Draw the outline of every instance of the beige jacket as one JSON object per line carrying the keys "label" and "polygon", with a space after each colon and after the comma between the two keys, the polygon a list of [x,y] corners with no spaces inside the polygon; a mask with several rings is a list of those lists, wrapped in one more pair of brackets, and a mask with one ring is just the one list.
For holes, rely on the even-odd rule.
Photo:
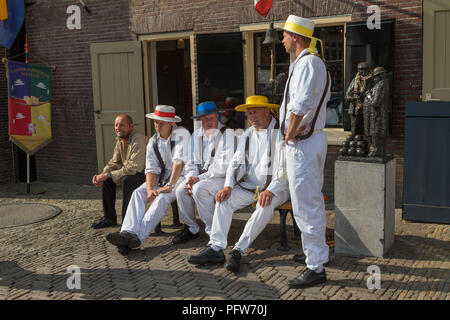
{"label": "beige jacket", "polygon": [[127,142],[117,136],[117,142],[115,146],[113,157],[108,163],[103,170],[103,172],[110,172],[113,182],[120,186],[123,177],[127,175],[134,175],[137,173],[143,173],[145,169],[146,159],[146,149],[149,138],[135,130],[133,130]]}

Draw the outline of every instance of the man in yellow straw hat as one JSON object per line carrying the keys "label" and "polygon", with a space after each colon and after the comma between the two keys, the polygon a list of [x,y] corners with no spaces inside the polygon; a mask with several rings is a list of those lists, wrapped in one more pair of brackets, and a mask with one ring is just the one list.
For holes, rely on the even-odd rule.
{"label": "man in yellow straw hat", "polygon": [[242,254],[256,238],[269,222],[273,214],[273,210],[288,199],[289,193],[286,181],[282,182],[278,179],[277,171],[278,167],[277,162],[278,147],[281,143],[276,143],[279,138],[278,131],[278,120],[272,116],[271,110],[275,110],[280,106],[273,104],[269,104],[267,98],[263,96],[251,96],[246,99],[246,104],[237,106],[236,111],[245,111],[252,126],[246,130],[240,138],[236,151],[227,169],[224,188],[216,194],[216,204],[210,237],[209,246],[198,255],[191,256],[188,261],[193,264],[201,264],[222,263],[226,260],[222,251],[227,247],[227,236],[231,225],[233,212],[249,205],[257,200],[256,209],[248,221],[240,238],[231,252],[226,268],[234,273],[238,271]]}
{"label": "man in yellow straw hat", "polygon": [[325,207],[322,193],[324,165],[327,151],[327,139],[323,130],[326,119],[326,104],[330,98],[330,79],[325,65],[315,49],[317,41],[322,42],[313,37],[314,22],[291,14],[285,22],[283,36],[283,44],[287,52],[295,54],[297,59],[291,64],[282,104],[280,108],[280,130],[285,142],[286,171],[289,178],[289,187],[294,216],[301,231],[304,256],[296,256],[297,260],[304,261],[307,267],[301,275],[288,283],[291,288],[301,288],[325,282],[327,278],[323,265],[328,262],[329,249],[325,240],[326,222]]}

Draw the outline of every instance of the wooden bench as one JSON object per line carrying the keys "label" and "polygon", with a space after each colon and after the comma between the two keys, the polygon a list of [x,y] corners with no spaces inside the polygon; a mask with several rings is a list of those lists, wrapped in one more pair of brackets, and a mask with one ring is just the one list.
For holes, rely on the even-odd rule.
{"label": "wooden bench", "polygon": [[[277,250],[283,251],[287,251],[291,248],[288,245],[286,226],[286,219],[289,212],[290,212],[292,217],[294,229],[294,240],[300,240],[300,231],[296,223],[293,213],[292,205],[291,201],[287,201],[274,209],[279,212],[280,216],[280,246]],[[173,224],[168,227],[175,228],[183,225],[180,223],[177,202],[175,201],[171,203],[173,218]],[[161,227],[161,223],[159,223],[155,229],[154,235],[161,235],[165,234]],[[334,247],[334,241],[328,241],[327,243],[330,247]],[[255,208],[256,206],[256,201],[250,205]],[[328,196],[324,195],[324,201],[328,200]]]}
{"label": "wooden bench", "polygon": [[[294,229],[294,240],[300,240],[300,231],[296,223],[293,213],[292,205],[291,201],[286,201],[286,202],[275,208],[274,211],[277,210],[280,215],[280,246],[277,250],[283,251],[287,251],[291,248],[288,245],[287,235],[286,228],[286,219],[289,212],[290,212],[292,217]],[[331,246],[335,243],[330,241],[326,243]],[[251,206],[256,208],[256,201]],[[324,200],[328,200],[328,196],[324,196]]]}

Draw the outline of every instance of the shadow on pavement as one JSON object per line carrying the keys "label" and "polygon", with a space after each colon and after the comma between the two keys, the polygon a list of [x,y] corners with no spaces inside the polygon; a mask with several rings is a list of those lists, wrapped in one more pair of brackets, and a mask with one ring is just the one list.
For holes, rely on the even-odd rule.
{"label": "shadow on pavement", "polygon": [[235,299],[242,295],[252,296],[256,299],[277,299],[279,295],[278,290],[266,286],[258,281],[246,280],[245,285],[236,281],[234,275],[228,272],[219,275],[214,270],[207,272],[188,270],[179,270],[175,271],[154,269],[150,270],[107,269],[94,269],[90,270],[82,269],[79,275],[79,289],[75,288],[77,284],[75,273],[59,274],[39,274],[25,270],[13,261],[0,261],[0,286],[18,289],[27,289],[38,290],[45,293],[51,292],[54,296],[71,294],[83,299],[97,299],[150,298],[196,298],[208,296],[218,299]]}
{"label": "shadow on pavement", "polygon": [[[62,183],[44,183],[36,182],[30,185],[31,193],[27,195],[27,187],[26,183],[10,184],[0,184],[0,198],[27,199],[31,198],[34,199],[46,199],[50,200],[52,199],[75,200],[102,200],[102,189],[92,185],[74,184],[70,183],[66,184]],[[122,192],[121,188],[117,188],[118,199],[122,198],[121,194]],[[36,192],[42,192],[44,193],[34,194]]]}

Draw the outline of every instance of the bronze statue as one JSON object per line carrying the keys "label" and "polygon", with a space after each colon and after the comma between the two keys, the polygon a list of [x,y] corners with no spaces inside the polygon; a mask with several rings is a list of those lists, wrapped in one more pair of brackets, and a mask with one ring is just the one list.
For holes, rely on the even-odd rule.
{"label": "bronze statue", "polygon": [[372,84],[372,74],[370,71],[369,63],[365,62],[360,62],[357,67],[358,71],[355,77],[351,82],[346,92],[345,99],[349,104],[348,114],[350,115],[351,123],[351,127],[352,137],[355,137],[357,135],[361,135],[364,133],[363,124],[364,126],[363,117],[363,104],[364,100],[367,90],[371,88]]}
{"label": "bronze statue", "polygon": [[364,115],[364,133],[367,139],[369,146],[369,152],[368,157],[383,157],[385,154],[385,147],[386,139],[389,134],[388,125],[388,114],[389,84],[385,77],[386,71],[383,67],[376,67],[373,71],[373,87],[369,89],[365,96],[363,105]]}

